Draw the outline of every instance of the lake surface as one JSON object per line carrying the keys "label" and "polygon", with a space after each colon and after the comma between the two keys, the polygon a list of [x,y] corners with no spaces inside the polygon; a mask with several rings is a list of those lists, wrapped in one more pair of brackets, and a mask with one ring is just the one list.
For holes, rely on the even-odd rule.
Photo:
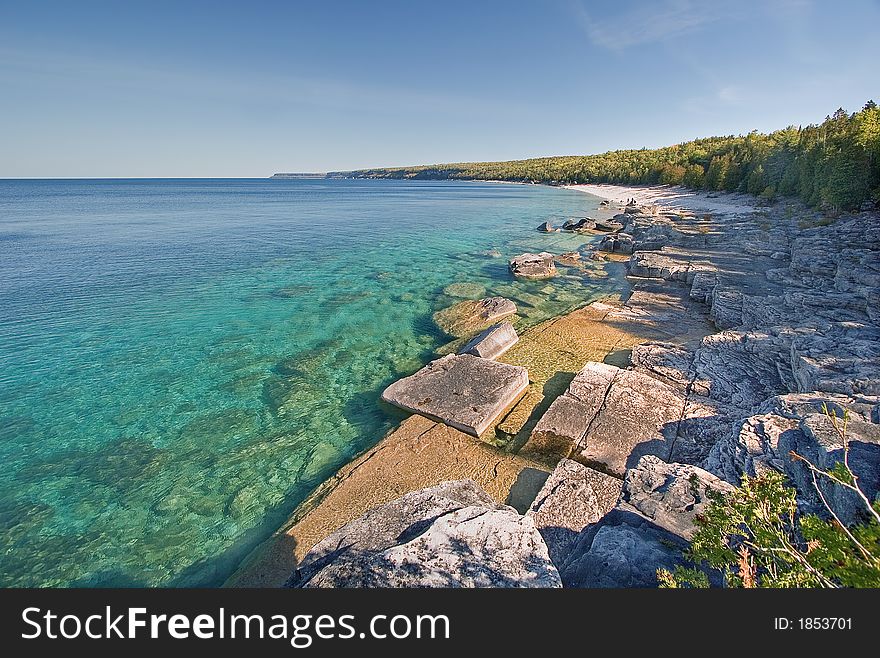
{"label": "lake surface", "polygon": [[594,237],[534,231],[545,219],[556,223],[594,211],[599,200],[579,192],[538,186],[442,181],[262,180],[0,181],[0,514],[0,586],[188,586],[221,584],[250,550],[275,530],[304,496],[350,459],[379,440],[402,416],[377,402],[383,386],[420,368],[446,340],[430,320],[433,312],[467,296],[502,295],[517,301],[525,327],[624,285],[569,269],[550,282],[514,282],[507,272],[506,259],[527,250],[559,252],[576,249]]}

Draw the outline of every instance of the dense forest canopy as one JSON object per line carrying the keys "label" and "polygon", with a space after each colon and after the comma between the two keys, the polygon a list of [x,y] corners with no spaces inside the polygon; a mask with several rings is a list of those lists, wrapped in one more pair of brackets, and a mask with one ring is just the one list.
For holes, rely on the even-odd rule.
{"label": "dense forest canopy", "polygon": [[790,127],[767,134],[752,132],[746,135],[705,138],[659,149],[623,150],[588,156],[561,156],[502,162],[466,163],[336,172],[327,175],[366,178],[392,178],[498,180],[558,184],[593,183],[631,184],[678,184],[708,190],[749,192],[772,200],[778,195],[799,197],[809,205],[843,209],[857,208],[866,200],[880,202],[880,108],[870,100],[861,111],[849,115],[841,108],[818,125]]}

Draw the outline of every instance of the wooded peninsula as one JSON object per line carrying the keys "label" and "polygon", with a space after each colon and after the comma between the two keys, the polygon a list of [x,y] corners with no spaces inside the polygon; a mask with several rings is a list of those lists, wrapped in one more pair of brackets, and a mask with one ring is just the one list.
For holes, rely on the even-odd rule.
{"label": "wooded peninsula", "polygon": [[461,163],[373,169],[328,173],[330,177],[415,179],[492,180],[550,184],[606,183],[627,185],[648,184],[671,184],[712,191],[747,192],[771,201],[778,196],[797,197],[809,205],[837,210],[854,210],[866,202],[880,202],[880,110],[874,101],[868,101],[860,111],[850,114],[840,108],[818,125],[792,126],[767,134],[754,131],[747,134],[704,138],[658,149],[617,150],[595,155],[547,157],[500,162]]}

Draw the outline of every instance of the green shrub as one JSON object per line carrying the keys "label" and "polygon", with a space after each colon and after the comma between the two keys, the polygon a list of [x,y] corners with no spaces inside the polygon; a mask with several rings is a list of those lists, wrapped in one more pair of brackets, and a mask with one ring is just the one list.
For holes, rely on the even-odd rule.
{"label": "green shrub", "polygon": [[[841,424],[832,412],[829,416],[844,445],[844,459],[831,470],[820,469],[800,455],[792,453],[792,458],[806,465],[813,477],[813,485],[830,518],[798,514],[795,489],[786,486],[784,476],[776,471],[764,471],[756,477],[743,476],[741,486],[728,495],[715,494],[706,511],[696,519],[697,527],[687,557],[694,563],[720,570],[726,587],[880,587],[880,500],[871,503],[858,486],[858,479],[849,467],[845,417]],[[867,521],[847,528],[836,516],[819,485],[820,478],[853,492],[863,505]],[[661,569],[657,573],[660,587],[708,587],[708,577],[700,569],[679,567],[673,572]]]}

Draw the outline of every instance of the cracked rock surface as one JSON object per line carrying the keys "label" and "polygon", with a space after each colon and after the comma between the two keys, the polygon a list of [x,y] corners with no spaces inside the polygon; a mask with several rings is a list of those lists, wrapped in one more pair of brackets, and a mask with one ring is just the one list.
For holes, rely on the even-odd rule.
{"label": "cracked rock surface", "polygon": [[511,507],[497,504],[471,480],[443,482],[435,487],[413,492],[373,510],[344,526],[320,542],[311,550],[288,582],[288,586],[313,587],[559,587],[561,583],[557,570],[550,560],[546,546],[531,517],[521,515]]}

